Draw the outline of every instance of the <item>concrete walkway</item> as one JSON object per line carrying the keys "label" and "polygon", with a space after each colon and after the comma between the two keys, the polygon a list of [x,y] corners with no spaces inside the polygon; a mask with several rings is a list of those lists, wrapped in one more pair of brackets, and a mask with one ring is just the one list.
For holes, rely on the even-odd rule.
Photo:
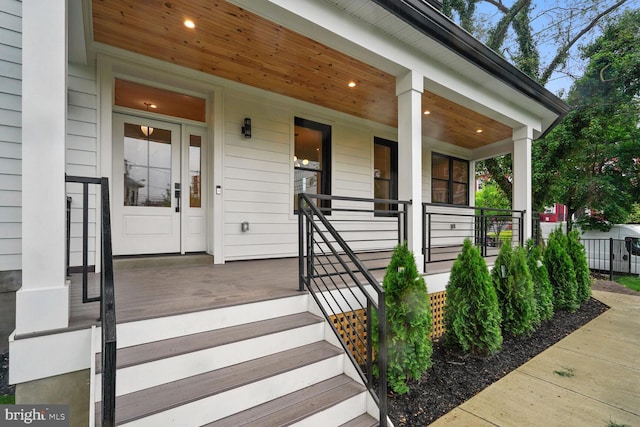
{"label": "concrete walkway", "polygon": [[436,421],[432,426],[582,426],[606,427],[629,426],[640,427],[640,297],[593,290],[594,297],[611,307],[608,311],[548,349]]}

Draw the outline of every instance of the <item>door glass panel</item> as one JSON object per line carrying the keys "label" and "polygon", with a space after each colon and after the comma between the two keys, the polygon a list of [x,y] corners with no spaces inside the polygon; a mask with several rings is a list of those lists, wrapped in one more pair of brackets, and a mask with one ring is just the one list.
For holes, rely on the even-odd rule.
{"label": "door glass panel", "polygon": [[171,131],[151,127],[125,123],[124,150],[124,206],[171,207]]}
{"label": "door glass panel", "polygon": [[201,208],[201,136],[194,135],[190,135],[189,156],[189,167],[190,189],[190,207],[195,208]]}

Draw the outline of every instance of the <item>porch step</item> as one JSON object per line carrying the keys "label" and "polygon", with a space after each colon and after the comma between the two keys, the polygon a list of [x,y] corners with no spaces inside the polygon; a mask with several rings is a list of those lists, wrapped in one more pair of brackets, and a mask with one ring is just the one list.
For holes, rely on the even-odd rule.
{"label": "porch step", "polygon": [[358,417],[353,419],[342,425],[339,427],[374,427],[379,426],[379,422],[369,414],[363,414]]}
{"label": "porch step", "polygon": [[[118,378],[116,384],[116,395],[122,395],[223,367],[323,340],[324,324],[322,319],[308,312],[296,314],[231,327],[173,338],[119,349],[117,355]],[[97,382],[101,383],[102,363],[102,356],[100,352],[96,356],[96,366]],[[97,399],[101,399],[101,389],[95,389]]]}
{"label": "porch step", "polygon": [[[202,425],[292,392],[301,386],[305,387],[342,373],[343,354],[341,350],[325,342],[316,343],[213,371],[121,396],[116,400],[116,424],[121,425],[155,426],[184,425]],[[99,420],[99,408],[97,408],[97,419]]]}
{"label": "porch step", "polygon": [[212,423],[207,424],[206,427],[256,427],[294,425],[299,421],[304,420],[307,426],[311,416],[318,416],[327,417],[321,425],[326,425],[328,414],[322,412],[329,410],[339,404],[355,398],[362,400],[359,405],[363,410],[365,406],[364,395],[366,388],[345,375],[340,375],[250,409]]}
{"label": "porch step", "polygon": [[[220,308],[202,312],[119,324],[116,383],[116,424],[132,426],[181,426],[224,425],[282,426],[286,425],[367,427],[373,418],[362,414],[377,413],[369,393],[359,380],[343,350],[327,341],[325,320],[309,312],[309,300],[307,294]],[[95,406],[95,425],[101,425],[101,354],[96,353],[93,389]]]}

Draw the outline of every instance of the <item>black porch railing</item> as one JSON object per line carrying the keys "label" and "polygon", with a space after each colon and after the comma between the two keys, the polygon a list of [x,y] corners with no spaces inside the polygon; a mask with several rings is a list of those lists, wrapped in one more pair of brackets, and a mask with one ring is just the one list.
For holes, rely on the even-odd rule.
{"label": "black porch railing", "polygon": [[[102,323],[102,364],[103,368],[102,379],[102,426],[111,427],[115,425],[116,355],[116,319],[113,268],[110,211],[109,189],[108,178],[98,178],[71,176],[65,176],[65,182],[82,184],[82,211],[83,249],[82,253],[83,263],[82,269],[83,283],[83,303],[100,301],[100,319]],[[101,237],[101,261],[100,294],[89,298],[87,281],[88,271],[88,234],[89,212],[89,185],[99,185],[101,190],[101,220],[102,224]]]}
{"label": "black porch railing", "polygon": [[[371,263],[373,259],[374,268],[387,268],[389,255],[370,257],[371,253],[390,252],[398,243],[406,239],[406,210],[407,202],[300,194],[298,207],[299,229],[299,281],[301,290],[307,289],[318,305],[378,406],[380,411],[380,426],[387,426],[387,359],[385,294],[382,287],[361,258],[363,253]],[[373,334],[377,335],[379,343],[375,359],[379,375],[376,391],[373,375],[374,357],[372,341]],[[332,318],[338,318],[350,315],[350,323],[347,327],[344,322],[333,322]],[[378,330],[371,329],[374,309],[378,318]],[[365,310],[364,317],[353,314]],[[354,251],[353,246],[359,247],[359,255]],[[331,200],[331,207],[325,202]],[[383,264],[377,265],[383,259]]]}
{"label": "black porch railing", "polygon": [[464,240],[469,238],[479,247],[483,257],[496,256],[503,242],[508,242],[513,245],[524,243],[524,211],[466,206],[423,203],[422,215],[423,221],[423,252],[425,263],[425,270],[427,270],[427,265],[439,262],[449,262],[455,260],[461,251]]}
{"label": "black porch railing", "polygon": [[599,239],[583,238],[582,243],[584,247],[590,270],[608,275],[610,280],[614,280],[614,275],[640,275],[640,240],[636,238],[617,239],[609,238]]}

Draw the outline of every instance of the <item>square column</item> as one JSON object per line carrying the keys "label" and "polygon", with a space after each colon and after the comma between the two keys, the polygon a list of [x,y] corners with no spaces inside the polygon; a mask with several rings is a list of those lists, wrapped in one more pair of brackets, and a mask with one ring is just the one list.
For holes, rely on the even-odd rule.
{"label": "square column", "polygon": [[532,173],[531,169],[532,165],[531,154],[531,150],[533,138],[533,129],[527,126],[513,130],[513,188],[512,205],[514,210],[525,210],[523,229],[525,243],[532,236],[532,226],[531,222],[532,214]]}
{"label": "square column", "polygon": [[22,334],[64,327],[68,326],[69,298],[68,288],[65,283],[66,208],[65,203],[65,153],[67,96],[67,0],[49,0],[45,1],[25,0],[22,4],[23,15],[22,52],[22,287],[16,294],[16,334]]}
{"label": "square column", "polygon": [[419,272],[423,274],[424,266],[424,257],[422,253],[422,121],[422,94],[424,89],[423,76],[417,72],[411,71],[406,74],[397,78],[396,87],[396,94],[398,98],[398,172],[399,200],[412,200],[412,204],[408,208],[408,219],[406,224],[408,233],[408,247],[414,254]]}

